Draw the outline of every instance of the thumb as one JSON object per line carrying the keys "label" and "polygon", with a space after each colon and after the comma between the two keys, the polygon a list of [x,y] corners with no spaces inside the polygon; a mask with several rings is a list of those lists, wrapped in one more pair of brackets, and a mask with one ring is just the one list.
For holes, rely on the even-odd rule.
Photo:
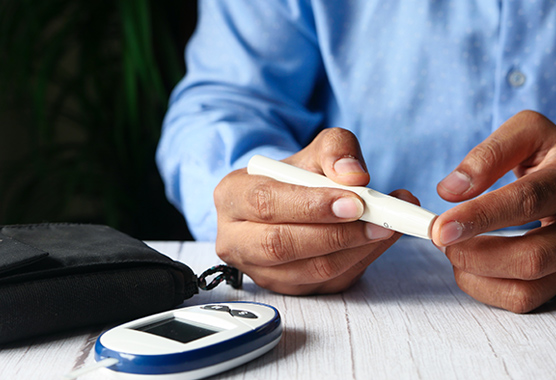
{"label": "thumb", "polygon": [[310,147],[314,151],[310,155],[313,159],[313,165],[325,175],[334,181],[341,184],[351,186],[364,186],[369,183],[370,177],[356,136],[351,132],[347,130],[339,128],[333,128],[325,130],[319,134]]}

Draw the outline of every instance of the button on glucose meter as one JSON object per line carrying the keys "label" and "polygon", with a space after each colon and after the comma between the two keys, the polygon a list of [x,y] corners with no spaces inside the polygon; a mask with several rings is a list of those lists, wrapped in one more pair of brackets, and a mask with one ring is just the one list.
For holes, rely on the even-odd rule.
{"label": "button on glucose meter", "polygon": [[161,313],[123,324],[105,332],[97,340],[95,347],[95,360],[99,362],[107,360],[118,361],[114,365],[101,369],[113,379],[150,379],[179,380],[204,378],[227,370],[247,362],[267,352],[277,345],[282,335],[282,326],[279,312],[273,307],[265,304],[246,302],[228,302],[188,307]]}
{"label": "button on glucose meter", "polygon": [[228,306],[222,305],[205,305],[207,306],[203,306],[202,309],[209,310],[226,312],[230,312],[230,308]]}
{"label": "button on glucose meter", "polygon": [[242,318],[255,319],[259,318],[254,314],[248,311],[242,310],[231,310],[230,312],[232,316]]}

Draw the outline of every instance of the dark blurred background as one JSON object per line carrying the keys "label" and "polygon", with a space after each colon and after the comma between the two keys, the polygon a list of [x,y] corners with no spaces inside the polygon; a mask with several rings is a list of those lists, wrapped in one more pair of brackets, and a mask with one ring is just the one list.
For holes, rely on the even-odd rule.
{"label": "dark blurred background", "polygon": [[33,0],[0,0],[0,224],[52,222],[75,222],[107,224],[140,239],[191,239],[182,216],[167,202],[154,159],[155,151],[170,91],[184,74],[183,49],[195,26],[197,8],[195,0]]}

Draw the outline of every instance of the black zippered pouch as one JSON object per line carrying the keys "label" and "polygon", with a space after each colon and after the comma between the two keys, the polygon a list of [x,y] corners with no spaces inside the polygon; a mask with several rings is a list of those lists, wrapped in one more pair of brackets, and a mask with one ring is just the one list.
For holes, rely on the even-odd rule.
{"label": "black zippered pouch", "polygon": [[129,320],[176,307],[198,292],[198,278],[187,265],[173,260],[156,251],[140,241],[107,226],[78,224],[37,224],[6,226],[0,227],[0,344],[36,336],[89,326]]}

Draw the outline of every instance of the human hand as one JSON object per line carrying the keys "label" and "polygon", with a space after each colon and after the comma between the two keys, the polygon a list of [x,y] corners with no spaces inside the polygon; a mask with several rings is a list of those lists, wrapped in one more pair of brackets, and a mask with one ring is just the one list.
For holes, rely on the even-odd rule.
{"label": "human hand", "polygon": [[[556,214],[556,126],[544,116],[531,111],[524,111],[511,118],[483,142],[471,151],[454,171],[438,184],[437,191],[445,200],[457,202],[467,200],[439,216],[432,228],[433,242],[440,247],[445,247],[445,253],[453,265],[456,281],[461,289],[479,301],[518,313],[529,312],[556,296],[556,227],[554,223]],[[483,233],[510,226],[517,226],[540,219],[541,226],[520,237],[476,236]],[[518,180],[497,190],[472,199],[484,191],[509,170],[514,170]]]}
{"label": "human hand", "polygon": [[[399,234],[376,225],[358,221],[364,210],[362,199],[354,193],[346,190],[326,188],[311,188],[283,183],[264,176],[248,175],[244,168],[231,173],[222,180],[215,190],[214,197],[218,215],[218,229],[215,249],[222,260],[249,275],[258,285],[280,293],[291,294],[331,293],[341,291],[352,285],[364,272],[366,268],[399,238]],[[353,134],[346,130],[336,128],[323,130],[308,147],[284,160],[290,164],[324,175],[341,184],[353,186],[365,186],[369,180],[358,142]],[[416,204],[416,199],[406,191],[392,193]]]}

